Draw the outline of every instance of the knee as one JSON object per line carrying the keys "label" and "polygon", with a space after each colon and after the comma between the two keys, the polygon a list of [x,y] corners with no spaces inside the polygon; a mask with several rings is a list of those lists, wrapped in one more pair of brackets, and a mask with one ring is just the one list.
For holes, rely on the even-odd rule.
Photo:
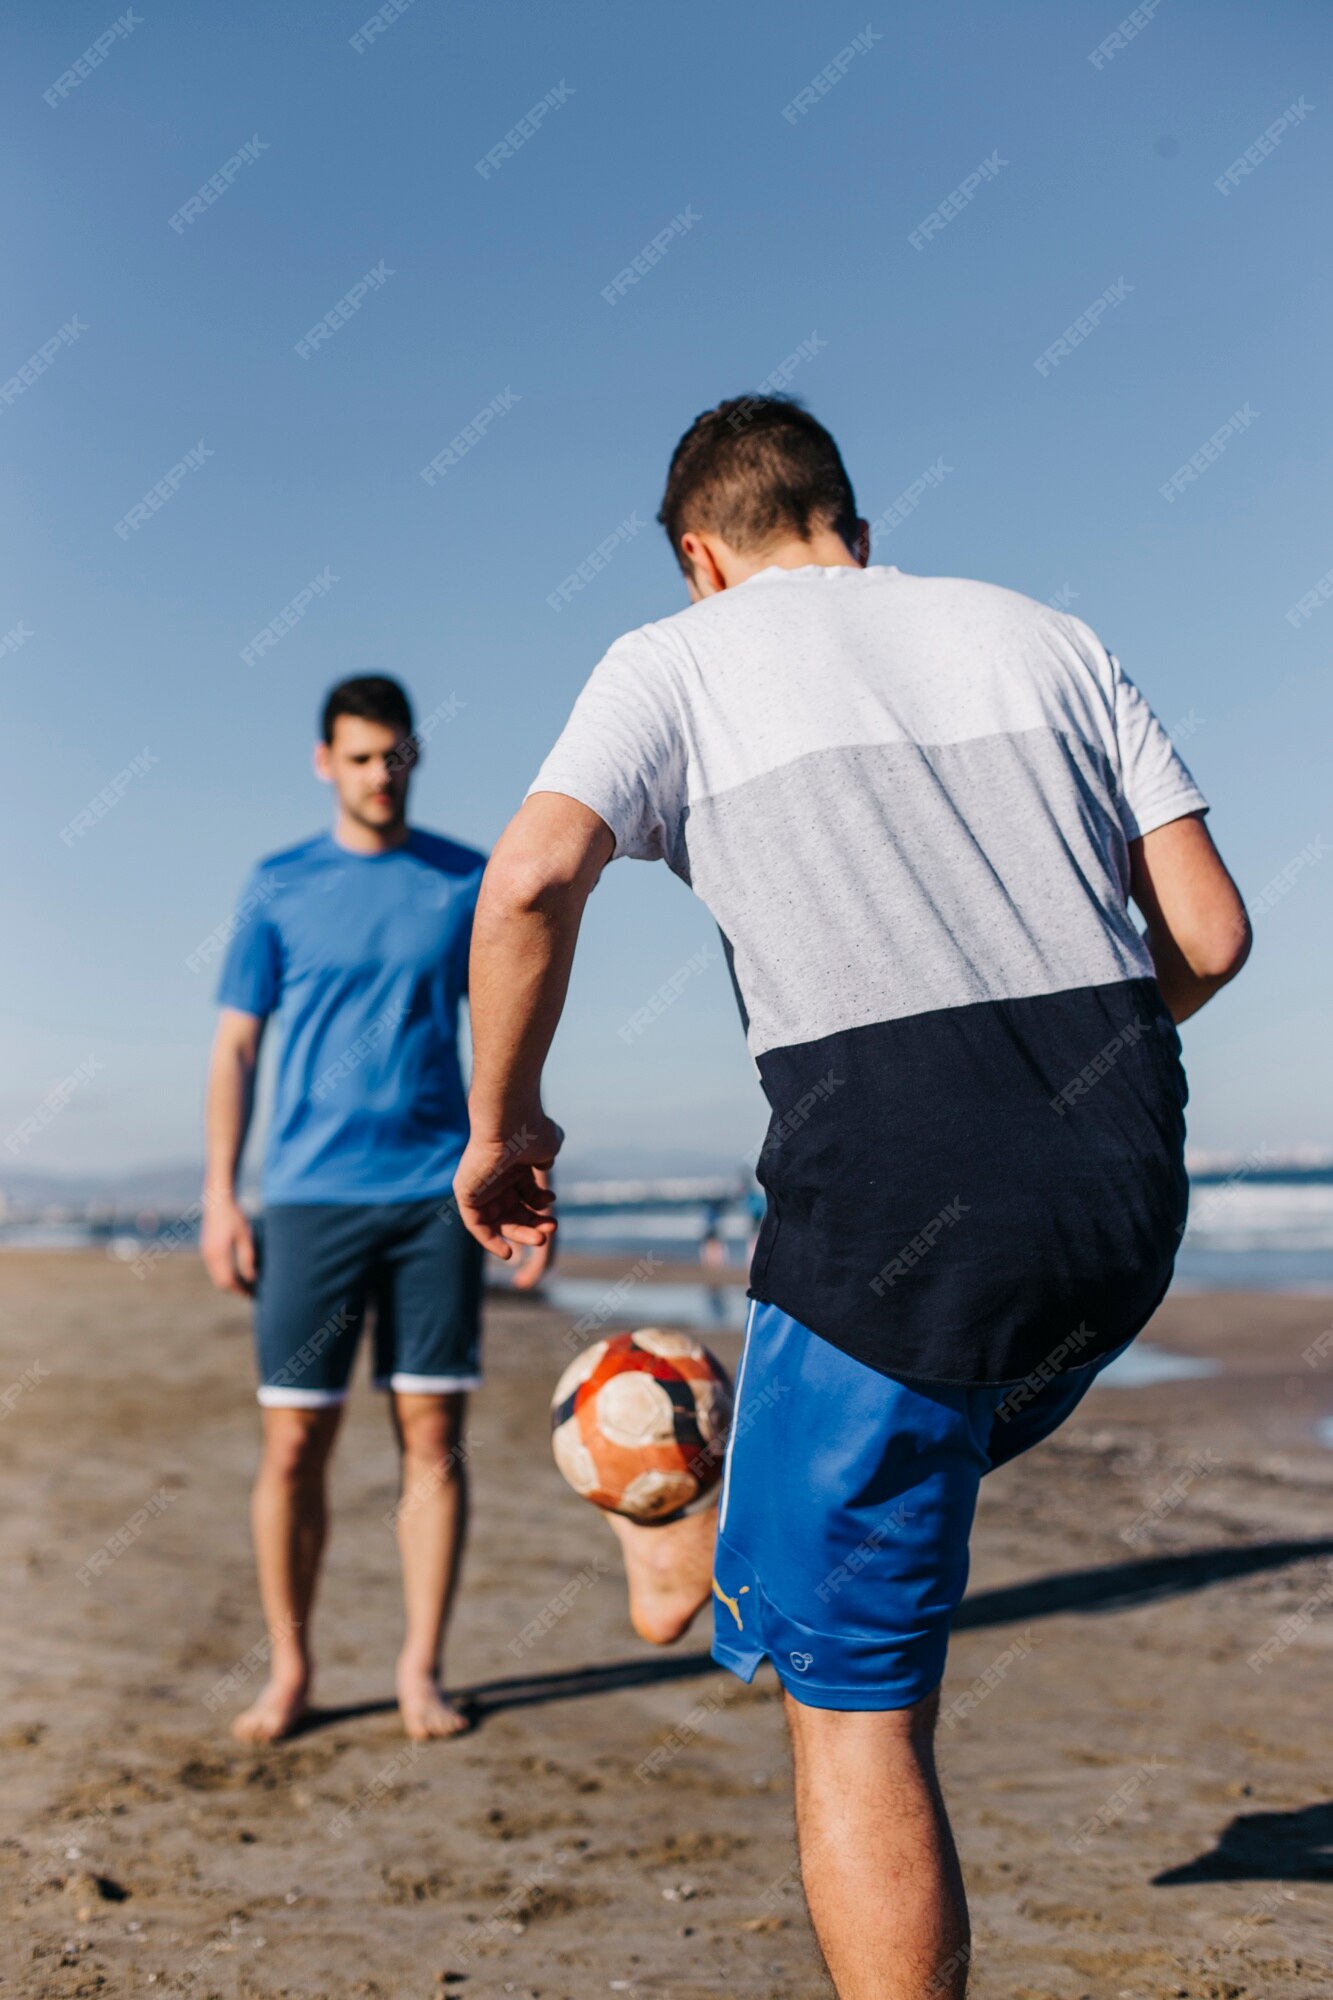
{"label": "knee", "polygon": [[443,1481],[460,1477],[464,1455],[462,1398],[450,1396],[426,1404],[424,1400],[411,1410],[398,1409],[397,1418],[404,1457],[419,1471],[430,1470]]}
{"label": "knee", "polygon": [[296,1488],[305,1487],[321,1479],[331,1440],[324,1428],[306,1424],[294,1423],[272,1428],[265,1439],[262,1463],[262,1476],[275,1483]]}

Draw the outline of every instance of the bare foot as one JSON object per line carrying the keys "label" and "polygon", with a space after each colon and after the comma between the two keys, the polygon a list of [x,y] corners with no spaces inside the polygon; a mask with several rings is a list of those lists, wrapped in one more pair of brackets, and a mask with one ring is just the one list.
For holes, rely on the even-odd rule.
{"label": "bare foot", "polygon": [[470,1724],[465,1714],[444,1697],[434,1673],[406,1666],[400,1661],[396,1677],[398,1701],[405,1732],[410,1739],[417,1741],[451,1737],[468,1731]]}
{"label": "bare foot", "polygon": [[290,1736],[306,1712],[309,1675],[270,1680],[254,1703],[234,1719],[231,1733],[241,1742],[257,1744],[274,1742]]}
{"label": "bare foot", "polygon": [[715,1506],[661,1525],[644,1525],[609,1512],[606,1519],[621,1545],[627,1573],[631,1621],[639,1635],[655,1644],[668,1645],[682,1636],[712,1593],[712,1576],[717,1517]]}

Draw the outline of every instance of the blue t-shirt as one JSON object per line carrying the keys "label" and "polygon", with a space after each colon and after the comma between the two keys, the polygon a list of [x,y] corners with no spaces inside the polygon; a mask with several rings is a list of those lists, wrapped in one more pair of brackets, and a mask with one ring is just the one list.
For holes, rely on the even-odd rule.
{"label": "blue t-shirt", "polygon": [[465,993],[472,921],[485,856],[439,835],[412,830],[403,847],[375,856],[358,855],[324,834],[261,862],[249,878],[218,991],[218,1004],[262,1017],[277,1013],[280,1040],[275,1098],[264,1169],[263,1192],[267,1203],[385,1203],[424,1199],[448,1191],[467,1139],[468,1120],[457,1046],[458,1006]]}

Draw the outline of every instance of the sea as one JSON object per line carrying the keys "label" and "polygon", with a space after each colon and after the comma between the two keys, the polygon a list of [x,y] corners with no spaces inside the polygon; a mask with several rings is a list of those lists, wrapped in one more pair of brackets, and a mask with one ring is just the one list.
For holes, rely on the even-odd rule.
{"label": "sea", "polygon": [[[743,1202],[617,1200],[600,1190],[598,1199],[581,1205],[574,1199],[561,1213],[561,1243],[564,1254],[614,1259],[633,1272],[632,1285],[555,1271],[543,1294],[557,1309],[597,1326],[628,1316],[641,1325],[661,1319],[706,1329],[740,1328],[746,1311],[744,1288],[733,1281],[716,1283],[653,1282],[664,1265],[698,1265],[703,1237],[710,1226],[717,1239],[711,1254],[735,1273],[745,1268],[753,1225]],[[1333,1296],[1333,1165],[1275,1168],[1244,1160],[1232,1167],[1192,1175],[1190,1219],[1177,1261],[1172,1291],[1253,1290]],[[128,1227],[56,1217],[0,1220],[0,1247],[87,1248],[132,1263],[145,1255],[192,1253],[197,1233],[190,1219],[144,1215]],[[1139,1366],[1153,1365],[1145,1350]]]}

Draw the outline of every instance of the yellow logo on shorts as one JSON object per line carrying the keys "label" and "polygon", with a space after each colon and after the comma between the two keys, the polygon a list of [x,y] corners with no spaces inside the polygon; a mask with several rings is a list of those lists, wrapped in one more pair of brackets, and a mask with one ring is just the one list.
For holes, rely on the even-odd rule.
{"label": "yellow logo on shorts", "polygon": [[726,1605],[736,1622],[738,1630],[743,1630],[743,1623],[738,1604],[738,1596],[748,1592],[749,1586],[740,1586],[736,1598],[729,1597],[721,1588],[715,1576],[712,1585],[714,1595]]}

